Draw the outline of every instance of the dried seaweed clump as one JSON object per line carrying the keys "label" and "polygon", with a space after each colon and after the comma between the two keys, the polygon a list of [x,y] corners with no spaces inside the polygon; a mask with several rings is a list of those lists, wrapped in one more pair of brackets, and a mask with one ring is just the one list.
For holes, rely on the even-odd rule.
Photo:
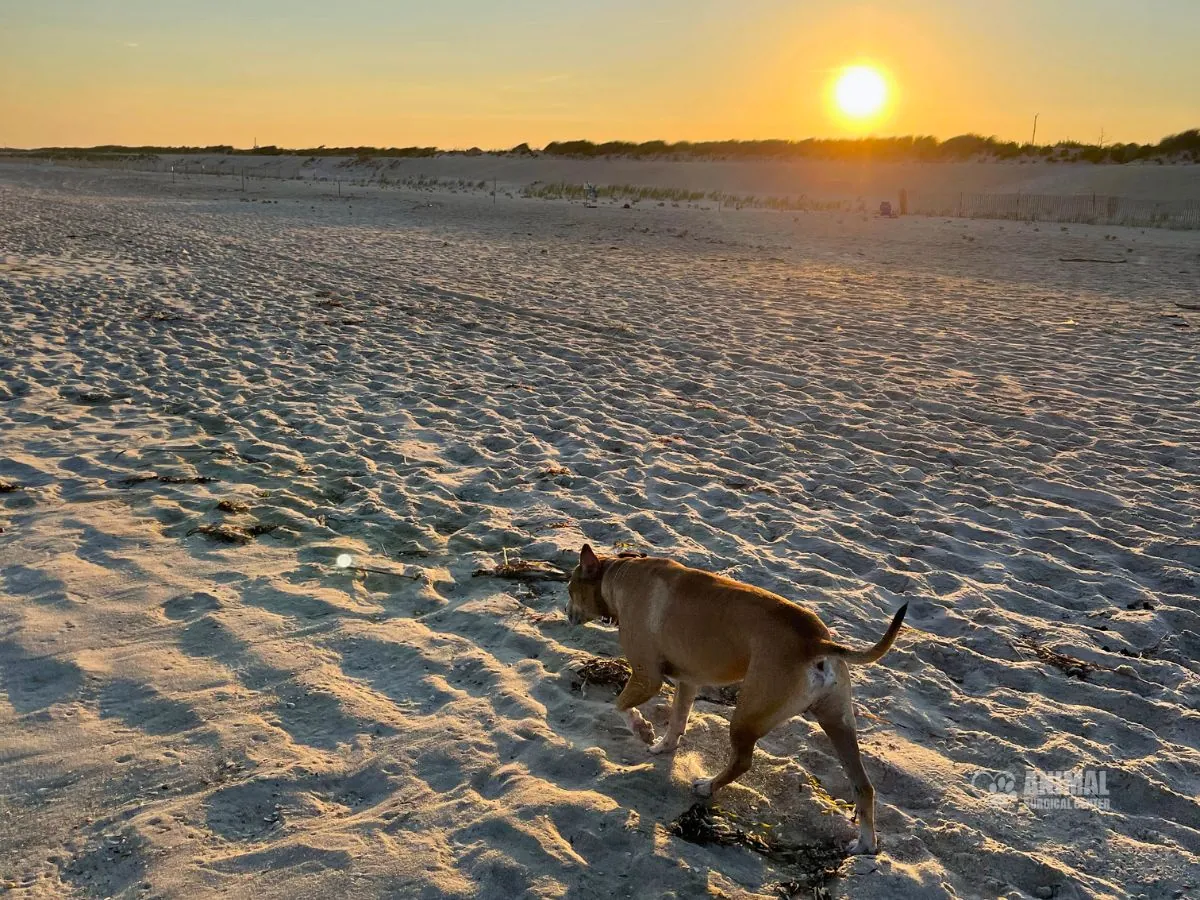
{"label": "dried seaweed clump", "polygon": [[572,668],[578,680],[574,686],[579,689],[592,684],[622,688],[630,677],[631,669],[628,663],[622,658],[591,657],[580,665]]}
{"label": "dried seaweed clump", "polygon": [[1062,654],[1034,641],[1031,636],[1025,636],[1017,639],[1017,644],[1031,651],[1041,660],[1059,669],[1070,677],[1076,677],[1082,680],[1086,678],[1091,672],[1105,670],[1106,667],[1084,660]]}
{"label": "dried seaweed clump", "polygon": [[6,479],[0,478],[0,494],[11,493],[21,490],[22,486],[15,482]]}
{"label": "dried seaweed clump", "polygon": [[183,476],[177,475],[159,475],[158,479],[160,483],[169,484],[209,484],[217,481],[216,477],[200,475]]}
{"label": "dried seaweed clump", "polygon": [[67,398],[81,404],[88,405],[101,405],[119,402],[130,399],[131,395],[126,393],[108,392],[103,390],[83,389],[66,392]]}
{"label": "dried seaweed clump", "polygon": [[214,524],[206,523],[190,530],[187,535],[200,534],[214,541],[234,545],[244,545],[249,543],[256,537],[276,531],[281,526],[258,523],[245,527],[221,523]]}
{"label": "dried seaweed clump", "polygon": [[764,856],[784,869],[790,879],[777,886],[782,896],[794,896],[802,891],[810,896],[821,896],[825,886],[837,878],[840,866],[849,853],[838,843],[818,844],[790,844],[779,839],[772,832],[772,826],[752,822],[742,823],[737,815],[715,806],[695,803],[667,827],[670,833],[684,840],[701,845],[739,846]]}
{"label": "dried seaweed clump", "polygon": [[492,568],[482,568],[474,571],[474,577],[493,577],[513,580],[530,581],[546,580],[564,582],[569,580],[568,574],[547,562],[540,560],[508,559]]}
{"label": "dried seaweed clump", "polygon": [[179,485],[190,484],[209,484],[217,481],[216,477],[200,475],[161,475],[151,472],[142,472],[130,476],[118,482],[121,486],[130,487],[153,481],[165,484]]}

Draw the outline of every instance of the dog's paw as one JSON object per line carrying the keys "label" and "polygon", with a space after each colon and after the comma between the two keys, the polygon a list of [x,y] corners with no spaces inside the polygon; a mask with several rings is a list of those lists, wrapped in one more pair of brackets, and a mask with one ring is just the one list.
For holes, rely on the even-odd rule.
{"label": "dog's paw", "polygon": [[847,853],[850,855],[862,855],[873,856],[878,854],[878,847],[877,842],[864,840],[861,836],[847,844]]}
{"label": "dog's paw", "polygon": [[652,744],[648,748],[648,752],[655,754],[673,753],[677,749],[678,743],[677,739],[673,741],[664,736],[663,738]]}
{"label": "dog's paw", "polygon": [[630,726],[633,732],[643,741],[648,744],[654,744],[656,736],[654,728],[651,722],[643,718],[639,717],[630,721]]}
{"label": "dog's paw", "polygon": [[632,732],[647,744],[654,744],[656,735],[652,723],[645,719],[637,709],[631,709],[625,713],[627,722]]}
{"label": "dog's paw", "polygon": [[693,780],[691,787],[694,794],[699,797],[706,798],[711,797],[713,793],[712,782],[713,778],[701,778]]}

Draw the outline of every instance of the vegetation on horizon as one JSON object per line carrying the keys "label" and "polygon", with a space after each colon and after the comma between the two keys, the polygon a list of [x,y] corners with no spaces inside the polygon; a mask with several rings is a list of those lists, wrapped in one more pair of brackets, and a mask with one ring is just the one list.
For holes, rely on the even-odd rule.
{"label": "vegetation on horizon", "polygon": [[974,134],[965,134],[941,141],[931,136],[907,136],[874,138],[830,139],[681,142],[652,141],[641,143],[614,141],[596,144],[585,140],[549,143],[541,152],[550,155],[583,157],[616,156],[639,158],[712,159],[793,159],[954,162],[985,158],[1003,160],[1028,159],[1048,161],[1075,161],[1120,163],[1167,158],[1181,158],[1185,161],[1200,162],[1200,128],[1165,137],[1155,144],[1115,143],[1103,146],[1067,141],[1050,145],[1020,144]]}
{"label": "vegetation on horizon", "polygon": [[109,145],[86,148],[51,147],[26,150],[0,149],[0,154],[70,159],[121,155],[126,157],[200,153],[233,155],[380,158],[424,158],[442,155],[499,155],[579,157],[622,157],[646,159],[732,159],[736,160],[805,159],[906,162],[953,162],[981,159],[1021,161],[1115,163],[1150,161],[1200,162],[1200,129],[1191,129],[1150,144],[1118,143],[1103,145],[1066,141],[1050,145],[1011,142],[975,134],[960,135],[943,141],[931,136],[876,137],[843,139],[689,141],[669,142],[658,140],[644,142],[572,140],[551,142],[539,151],[524,143],[507,150],[442,150],[435,147],[327,147],[287,149],[269,145],[242,151],[226,144],[203,147],[131,147]]}

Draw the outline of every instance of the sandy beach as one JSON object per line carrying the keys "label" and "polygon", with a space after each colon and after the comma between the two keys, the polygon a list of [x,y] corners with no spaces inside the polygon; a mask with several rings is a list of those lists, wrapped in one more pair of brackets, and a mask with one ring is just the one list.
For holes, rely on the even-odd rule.
{"label": "sandy beach", "polygon": [[[1182,898],[1200,894],[1200,232],[934,218],[581,204],[491,195],[261,181],[243,195],[233,180],[0,163],[0,890],[16,897],[766,897],[941,898]],[[906,629],[883,663],[854,671],[861,746],[878,795],[879,856],[843,858],[850,786],[820,728],[798,716],[761,741],[752,772],[716,799],[722,817],[751,836],[727,845],[687,840],[688,783],[725,762],[728,698],[706,693],[674,758],[650,757],[611,706],[617,688],[580,677],[580,665],[621,654],[612,627],[568,625],[563,583],[490,577],[507,558],[569,569],[585,540],[602,551],[639,550],[731,575],[812,607],[844,643],[873,643],[901,603],[910,603]],[[662,728],[665,697],[645,710]],[[1073,789],[1044,775],[1079,772]]]}

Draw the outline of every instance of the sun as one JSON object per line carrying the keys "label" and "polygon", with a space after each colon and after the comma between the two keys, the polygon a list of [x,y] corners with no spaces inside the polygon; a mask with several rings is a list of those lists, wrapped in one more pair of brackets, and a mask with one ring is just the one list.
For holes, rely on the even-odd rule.
{"label": "sun", "polygon": [[887,100],[888,90],[887,81],[880,71],[872,67],[859,65],[847,67],[841,71],[834,85],[834,98],[836,106],[840,113],[851,120],[862,121],[875,117],[882,111]]}

